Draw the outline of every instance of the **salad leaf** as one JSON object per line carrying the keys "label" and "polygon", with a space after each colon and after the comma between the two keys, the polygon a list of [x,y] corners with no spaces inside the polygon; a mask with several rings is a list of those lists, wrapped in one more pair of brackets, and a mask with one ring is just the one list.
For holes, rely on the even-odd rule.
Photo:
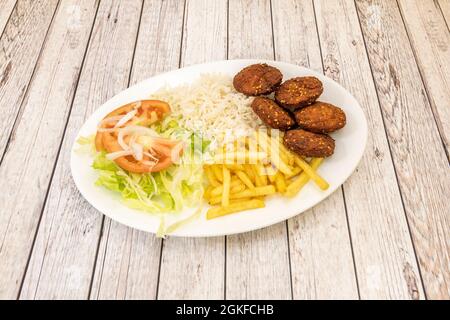
{"label": "salad leaf", "polygon": [[[114,161],[108,159],[105,152],[96,152],[92,167],[99,173],[95,184],[120,193],[123,203],[131,208],[159,215],[163,218],[165,214],[179,213],[185,206],[190,207],[197,206],[201,203],[203,194],[203,172],[201,159],[196,159],[207,149],[208,141],[201,143],[199,147],[194,141],[202,141],[193,133],[180,127],[174,117],[168,117],[160,123],[151,127],[163,137],[190,142],[183,153],[179,164],[173,165],[166,170],[160,172],[139,174],[128,172],[119,167]],[[94,141],[91,137],[89,141],[93,145]],[[88,141],[83,139],[82,143]],[[163,234],[163,229],[159,232]]]}
{"label": "salad leaf", "polygon": [[92,155],[96,153],[94,142],[95,138],[95,134],[86,137],[82,136],[77,139],[78,148],[75,151],[76,153],[81,154],[88,154]]}

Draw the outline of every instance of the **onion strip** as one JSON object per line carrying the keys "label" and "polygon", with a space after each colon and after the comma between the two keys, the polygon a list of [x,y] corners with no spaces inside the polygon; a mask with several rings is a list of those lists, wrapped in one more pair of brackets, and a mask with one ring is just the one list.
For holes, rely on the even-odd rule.
{"label": "onion strip", "polygon": [[134,109],[126,114],[116,123],[115,128],[123,126],[125,124],[134,117],[137,113],[137,109]]}

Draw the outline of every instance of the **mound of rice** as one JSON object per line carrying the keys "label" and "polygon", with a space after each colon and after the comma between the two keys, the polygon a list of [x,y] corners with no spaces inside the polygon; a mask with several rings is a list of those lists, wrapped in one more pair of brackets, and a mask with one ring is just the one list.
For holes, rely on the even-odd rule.
{"label": "mound of rice", "polygon": [[150,99],[158,99],[168,102],[171,107],[173,115],[180,118],[179,122],[184,128],[192,130],[200,134],[206,139],[211,140],[217,147],[226,142],[234,140],[237,137],[250,135],[255,130],[264,125],[250,107],[254,97],[248,97],[236,91],[232,84],[232,78],[223,74],[202,74],[197,80],[190,84],[182,85],[175,87],[163,87],[151,95]]}

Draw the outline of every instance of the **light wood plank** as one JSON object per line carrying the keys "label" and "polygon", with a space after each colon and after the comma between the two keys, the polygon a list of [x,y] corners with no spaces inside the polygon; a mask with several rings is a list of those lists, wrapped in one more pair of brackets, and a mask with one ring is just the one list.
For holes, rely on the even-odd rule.
{"label": "light wood plank", "polygon": [[79,129],[90,114],[105,101],[127,87],[130,74],[142,3],[132,0],[122,1],[114,0],[101,2],[98,11],[89,46],[83,66],[66,132],[38,232],[21,293],[21,299],[88,299],[89,292],[103,218],[92,206],[87,203],[79,193],[71,177],[70,168],[70,149]]}
{"label": "light wood plank", "polygon": [[[393,2],[373,1],[369,3],[358,1],[357,3],[380,103],[384,117],[388,136],[409,223],[418,257],[427,297],[433,299],[450,299],[450,244],[449,240],[450,220],[450,203],[447,198],[450,193],[450,178],[449,163],[444,151],[417,65],[404,61],[414,62],[414,55],[408,44],[408,39],[398,7]],[[371,21],[380,21],[372,24]]]}
{"label": "light wood plank", "polygon": [[[294,218],[289,220],[290,257],[292,270],[293,299],[353,299],[358,298],[357,286],[342,191],[339,189],[328,199],[312,209]],[[322,63],[312,1],[281,0],[272,2],[273,8],[275,50],[277,59],[307,67],[322,73]]]}
{"label": "light wood plank", "polygon": [[0,2],[0,35],[1,35],[10,17],[15,5],[17,1],[18,0],[4,0]]}
{"label": "light wood plank", "polygon": [[75,90],[80,69],[98,4],[91,1],[82,1],[68,0],[61,3],[49,32],[48,38],[37,66],[36,72],[22,106],[22,115],[12,133],[12,139],[0,167],[0,202],[2,206],[0,210],[0,233],[2,237],[0,249],[0,297],[16,297],[18,292],[39,222],[46,194],[49,184]]}
{"label": "light wood plank", "polygon": [[[168,238],[164,243],[162,254],[158,299],[224,299],[225,237],[205,238]],[[227,53],[227,0],[210,1],[206,0],[188,0],[186,4],[181,66],[185,66],[208,61],[226,59]],[[179,281],[181,275],[183,280]]]}
{"label": "light wood plank", "polygon": [[393,166],[382,118],[359,24],[354,2],[350,0],[334,0],[332,1],[315,1],[315,8],[325,70],[325,74],[340,83],[352,93],[359,102],[367,117],[369,134],[367,148],[358,168],[344,185],[344,192],[360,293],[361,299],[411,299],[424,298],[422,286],[411,241]]}
{"label": "light wood plank", "polygon": [[12,12],[8,23],[5,27],[3,34],[0,40],[0,112],[2,116],[0,119],[0,160],[4,153],[16,118],[19,112],[21,104],[38,58],[41,48],[58,2],[58,0],[43,0],[33,1],[19,1]]}
{"label": "light wood plank", "polygon": [[[226,299],[292,299],[287,237],[287,228],[286,221],[278,224],[261,230],[227,237],[226,274]],[[272,36],[271,15],[270,1],[266,0],[251,1],[245,0],[230,0],[229,7],[229,59],[247,58],[274,59]]]}
{"label": "light wood plank", "polygon": [[445,20],[446,20],[447,28],[449,28],[450,22],[450,0],[437,0],[439,6],[442,12],[442,14]]}
{"label": "light wood plank", "polygon": [[[160,260],[161,240],[151,234],[131,229],[109,219],[105,218],[104,235],[101,240],[100,252],[97,261],[93,287],[91,295],[91,299],[155,299],[156,295]],[[144,4],[135,55],[132,69],[131,84],[138,82],[158,73],[178,68],[181,46],[181,38],[183,23],[184,2],[176,0],[165,1],[159,0],[157,1],[145,1]]]}
{"label": "light wood plank", "polygon": [[450,143],[449,139],[450,131],[450,80],[448,76],[450,73],[450,34],[445,21],[437,4],[430,1],[412,0],[407,1],[401,0],[399,4],[406,27],[417,59],[418,65],[422,75],[439,129],[448,153],[449,153]]}

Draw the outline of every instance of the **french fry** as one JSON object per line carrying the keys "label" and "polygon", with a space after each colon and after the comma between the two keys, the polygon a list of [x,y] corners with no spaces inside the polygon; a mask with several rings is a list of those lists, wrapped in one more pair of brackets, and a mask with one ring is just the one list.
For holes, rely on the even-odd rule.
{"label": "french fry", "polygon": [[253,182],[255,183],[256,180],[255,179],[254,170],[253,172],[252,166],[248,164],[244,164],[244,166],[245,172],[252,181]]}
{"label": "french fry", "polygon": [[223,207],[210,208],[207,212],[206,216],[208,220],[233,213],[241,211],[265,207],[265,203],[260,200],[254,199],[249,201],[245,202],[230,204],[229,206]]}
{"label": "french fry", "polygon": [[[283,152],[280,146],[283,143],[278,140],[272,140],[277,142],[274,142],[278,144],[279,144],[277,149],[276,150],[276,151],[282,162],[286,163],[289,166],[291,166],[290,162],[291,160],[291,158],[287,152]],[[292,161],[293,162],[294,162],[293,158]]]}
{"label": "french fry", "polygon": [[211,166],[211,170],[213,171],[215,177],[219,182],[223,182],[223,179],[221,165],[215,164]]}
{"label": "french fry", "polygon": [[300,157],[295,157],[295,161],[298,166],[302,168],[305,173],[323,190],[324,190],[328,189],[329,185],[322,177],[318,175],[312,165],[317,163],[317,168],[323,160],[323,158],[313,158],[311,162],[311,166],[304,160]]}
{"label": "french fry", "polygon": [[278,170],[275,168],[270,164],[269,164],[265,166],[265,170],[268,176],[275,176]]}
{"label": "french fry", "polygon": [[295,165],[295,161],[294,157],[289,157],[288,164],[290,167],[294,167]]}
{"label": "french fry", "polygon": [[252,197],[256,197],[274,194],[276,191],[274,186],[273,185],[269,185],[267,186],[257,187],[253,190],[248,189],[240,193],[232,195],[231,198],[234,199]]}
{"label": "french fry", "polygon": [[255,182],[255,185],[258,187],[260,187],[264,185],[262,180],[259,174],[257,169],[254,165],[250,165],[251,170],[252,170]]}
{"label": "french fry", "polygon": [[243,171],[236,171],[236,176],[250,189],[254,189],[255,187],[254,185],[247,174]]}
{"label": "french fry", "polygon": [[[221,197],[213,197],[208,200],[208,204],[212,206],[215,205],[221,205]],[[250,200],[253,198],[242,198],[238,199],[230,199],[230,204],[238,203],[243,202],[245,202]]]}
{"label": "french fry", "polygon": [[[263,134],[257,133],[258,138],[258,142],[262,149],[269,154],[270,158],[270,160],[282,173],[287,174],[292,174],[292,170],[290,168],[283,160],[280,155],[281,154],[278,150],[281,148],[276,149],[276,152],[271,152],[272,146],[269,146],[268,141],[268,139],[270,139],[267,135]],[[276,144],[278,146],[281,144],[277,141]]]}
{"label": "french fry", "polygon": [[222,206],[227,206],[229,205],[230,187],[231,179],[230,172],[226,166],[222,166],[223,170],[223,183],[222,202]]}
{"label": "french fry", "polygon": [[292,197],[296,195],[310,179],[308,175],[304,172],[303,172],[290,184],[289,184],[284,195],[288,197]]}
{"label": "french fry", "polygon": [[270,184],[273,184],[275,181],[275,176],[278,171],[278,170],[274,168],[271,164],[267,165],[266,164],[265,169],[267,174],[267,178],[268,178]]}
{"label": "french fry", "polygon": [[208,210],[207,217],[209,219],[235,212],[264,206],[265,197],[272,194],[279,193],[291,197],[298,193],[309,180],[313,180],[322,190],[328,189],[329,185],[316,171],[324,158],[314,158],[308,163],[302,158],[287,150],[278,136],[272,132],[268,134],[263,132],[257,132],[254,137],[242,137],[220,149],[214,158],[216,164],[205,165],[205,171],[209,184],[204,193],[204,197],[210,205],[219,205]]}
{"label": "french fry", "polygon": [[295,166],[292,170],[292,174],[290,175],[285,175],[285,178],[288,179],[289,179],[299,174],[303,171],[301,168],[302,167]]}
{"label": "french fry", "polygon": [[231,170],[237,171],[238,170],[244,170],[244,168],[242,164],[226,164],[226,167]]}
{"label": "french fry", "polygon": [[275,176],[277,175],[269,175],[268,177],[270,184],[274,185],[275,183]]}
{"label": "french fry", "polygon": [[282,139],[280,136],[279,145],[279,152],[285,155],[288,159],[289,165],[292,166],[294,165],[295,161],[295,155],[287,149],[284,145],[282,141]]}
{"label": "french fry", "polygon": [[286,182],[282,173],[280,172],[278,172],[275,177],[275,181],[276,187],[278,192],[283,193],[286,191]]}
{"label": "french fry", "polygon": [[255,164],[257,165],[254,165],[259,176],[262,184],[262,186],[267,185],[268,183],[267,173],[264,166],[260,164]]}
{"label": "french fry", "polygon": [[[269,185],[267,186],[259,187],[255,187],[255,189],[253,190],[247,189],[241,192],[233,194],[230,194],[230,199],[245,199],[269,195],[274,194],[276,193],[276,189],[273,185]],[[211,197],[208,202],[211,205],[213,205],[221,203],[221,199],[220,195],[219,197]]]}
{"label": "french fry", "polygon": [[207,187],[204,193],[204,197],[207,201],[211,196],[211,191],[212,191],[214,187],[211,185]]}
{"label": "french fry", "polygon": [[[214,197],[219,196],[223,193],[224,187],[223,189],[223,185],[220,185],[220,186],[213,188],[210,193],[210,197]],[[240,180],[236,179],[231,179],[230,184],[230,189],[233,189],[234,187],[241,186],[242,184],[242,182]]]}
{"label": "french fry", "polygon": [[231,195],[242,192],[243,191],[246,189],[245,186],[246,185],[240,184],[236,186],[231,188],[230,191],[230,193]]}
{"label": "french fry", "polygon": [[[304,171],[290,184],[288,186],[285,193],[284,194],[289,197],[292,197],[296,195],[310,179],[310,176]],[[316,158],[311,161],[311,168],[312,170],[316,170],[322,162],[323,158]]]}
{"label": "french fry", "polygon": [[216,187],[220,186],[221,185],[219,181],[218,182],[210,166],[206,165],[204,168],[207,178],[211,186]]}

